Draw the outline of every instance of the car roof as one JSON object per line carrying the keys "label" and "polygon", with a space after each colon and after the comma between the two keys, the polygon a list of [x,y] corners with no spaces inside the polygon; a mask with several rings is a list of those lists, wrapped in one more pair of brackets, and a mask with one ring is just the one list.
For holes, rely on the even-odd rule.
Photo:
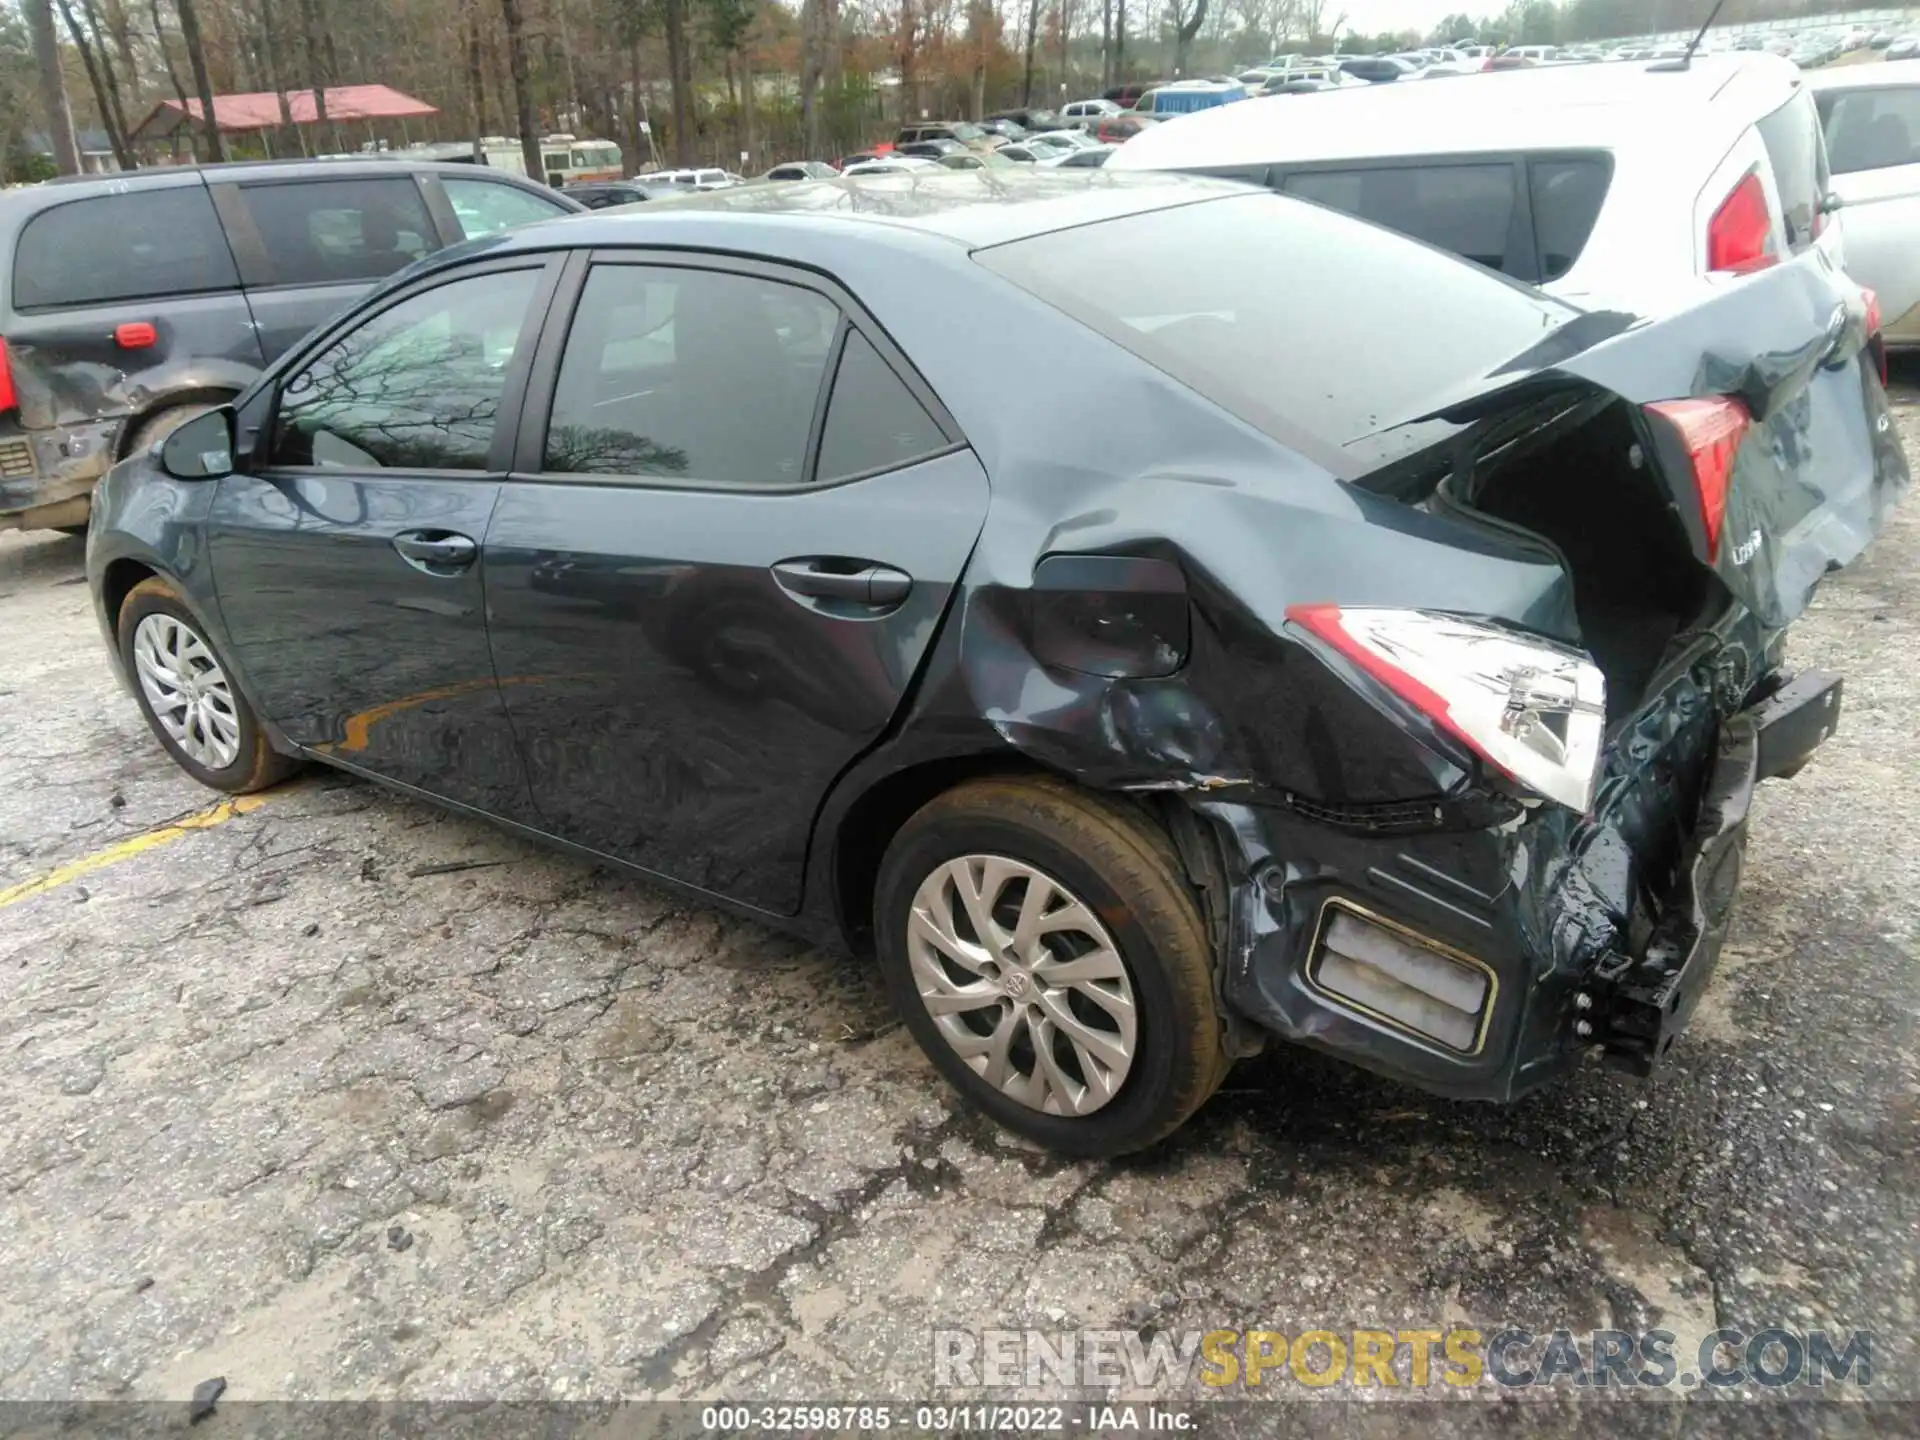
{"label": "car roof", "polygon": [[[1639,64],[1525,68],[1465,76],[1447,84],[1375,86],[1326,92],[1314,101],[1312,126],[1300,124],[1301,108],[1270,96],[1183,117],[1180,122],[1136,137],[1115,161],[1129,168],[1174,168],[1418,154],[1557,148],[1619,149],[1640,144],[1670,148],[1680,140],[1724,153],[1745,126],[1786,101],[1800,77],[1792,63],[1762,53],[1697,57],[1687,70],[1658,71]],[[1675,130],[1676,111],[1684,113],[1682,128]]]}
{"label": "car roof", "polygon": [[1806,78],[1809,88],[1818,91],[1920,86],[1920,60],[1894,60],[1817,70],[1809,73]]}
{"label": "car roof", "polygon": [[779,254],[785,237],[798,231],[860,233],[879,239],[907,231],[977,249],[1114,218],[1248,193],[1242,184],[1201,177],[1153,172],[1117,175],[1106,169],[1028,172],[1025,167],[957,170],[936,166],[908,173],[803,181],[683,194],[623,216],[597,212],[522,225],[492,237],[488,253],[548,249],[559,241],[578,248],[646,243],[730,247]]}

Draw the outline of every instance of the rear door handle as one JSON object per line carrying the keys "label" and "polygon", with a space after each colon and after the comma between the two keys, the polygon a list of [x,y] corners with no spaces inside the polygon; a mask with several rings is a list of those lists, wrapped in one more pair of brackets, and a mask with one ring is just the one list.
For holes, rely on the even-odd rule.
{"label": "rear door handle", "polygon": [[894,567],[861,560],[848,560],[829,557],[812,557],[777,562],[771,568],[777,582],[791,594],[814,599],[830,599],[872,606],[893,606],[903,601],[911,591],[912,579],[907,573]]}
{"label": "rear door handle", "polygon": [[445,576],[459,573],[471,566],[478,553],[478,547],[473,539],[461,534],[439,530],[415,530],[394,535],[392,543],[397,552],[410,564],[428,574]]}

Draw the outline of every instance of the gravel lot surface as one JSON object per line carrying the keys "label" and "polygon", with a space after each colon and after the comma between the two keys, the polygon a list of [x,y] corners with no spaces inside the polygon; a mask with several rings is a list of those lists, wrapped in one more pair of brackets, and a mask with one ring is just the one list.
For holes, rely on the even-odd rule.
{"label": "gravel lot surface", "polygon": [[[1067,1163],[1017,1145],[956,1105],[890,1015],[873,971],[332,773],[314,773],[227,820],[161,837],[94,870],[62,869],[207,808],[214,798],[174,770],[108,672],[87,601],[78,539],[0,535],[0,893],[50,874],[58,884],[0,904],[0,1390],[9,1399],[184,1398],[205,1378],[225,1376],[228,1398],[928,1397],[936,1326],[1243,1328],[1662,1326],[1688,1338],[1722,1326],[1872,1328],[1877,1395],[1920,1399],[1913,1335],[1920,1308],[1920,840],[1920,502],[1910,501],[1867,561],[1832,580],[1795,635],[1794,660],[1848,673],[1842,731],[1797,780],[1763,787],[1735,936],[1689,1035],[1650,1085],[1594,1070],[1508,1109],[1449,1104],[1287,1050],[1248,1063],[1173,1144],[1128,1164]],[[1608,1430],[1674,1434],[1671,1406],[1609,1407]],[[1889,1426],[1887,1411],[1827,1404],[1820,1427]],[[1900,411],[1909,453],[1920,455],[1920,391]]]}

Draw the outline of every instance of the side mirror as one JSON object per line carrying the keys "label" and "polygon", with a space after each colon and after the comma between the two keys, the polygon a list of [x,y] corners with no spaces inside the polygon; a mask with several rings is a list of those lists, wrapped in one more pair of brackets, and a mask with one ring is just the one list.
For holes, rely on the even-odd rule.
{"label": "side mirror", "polygon": [[224,406],[195,417],[174,430],[159,446],[159,464],[166,474],[180,480],[218,479],[233,472],[233,429],[234,413],[231,407]]}
{"label": "side mirror", "polygon": [[1833,214],[1845,208],[1846,202],[1837,192],[1828,191],[1820,197],[1818,204],[1818,212],[1823,215]]}

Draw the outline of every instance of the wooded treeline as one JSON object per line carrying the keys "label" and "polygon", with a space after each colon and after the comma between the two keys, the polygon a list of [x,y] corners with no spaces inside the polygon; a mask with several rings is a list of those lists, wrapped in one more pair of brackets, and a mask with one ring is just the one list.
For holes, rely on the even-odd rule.
{"label": "wooded treeline", "polygon": [[[79,168],[76,129],[99,132],[121,168],[165,158],[165,149],[138,153],[130,137],[156,102],[236,92],[285,92],[380,82],[439,107],[439,116],[410,123],[405,139],[468,140],[487,133],[533,139],[556,129],[619,141],[629,165],[715,163],[752,171],[783,158],[832,157],[881,137],[904,116],[963,117],[1018,103],[1059,103],[1119,82],[1238,69],[1285,49],[1373,50],[1469,36],[1525,43],[1597,38],[1683,26],[1706,0],[1517,0],[1496,17],[1451,16],[1430,35],[1355,36],[1337,0],[552,0],[17,0],[0,0],[0,130],[9,180]],[[393,126],[293,125],[283,98],[280,126],[263,134],[221,137],[202,125],[193,138],[197,158],[337,152],[401,138]],[[1725,21],[1842,10],[1844,0],[1726,0]]]}

